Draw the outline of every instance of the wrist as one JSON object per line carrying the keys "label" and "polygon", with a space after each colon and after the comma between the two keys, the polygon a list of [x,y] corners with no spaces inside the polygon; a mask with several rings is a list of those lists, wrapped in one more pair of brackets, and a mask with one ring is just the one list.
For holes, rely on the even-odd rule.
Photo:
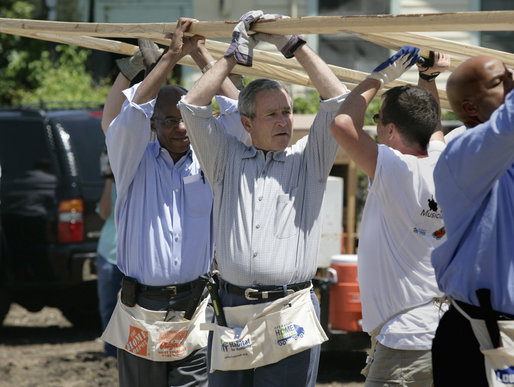
{"label": "wrist", "polygon": [[203,46],[195,49],[190,53],[190,55],[195,62],[200,68],[204,66],[208,63],[213,60],[213,58],[209,51]]}
{"label": "wrist", "polygon": [[204,73],[206,72],[216,64],[218,62],[215,60],[213,60],[211,61],[201,68],[201,72]]}
{"label": "wrist", "polygon": [[419,77],[423,80],[428,82],[432,82],[439,74],[440,76],[440,72],[434,72],[430,74],[427,74],[423,72],[419,72]]}

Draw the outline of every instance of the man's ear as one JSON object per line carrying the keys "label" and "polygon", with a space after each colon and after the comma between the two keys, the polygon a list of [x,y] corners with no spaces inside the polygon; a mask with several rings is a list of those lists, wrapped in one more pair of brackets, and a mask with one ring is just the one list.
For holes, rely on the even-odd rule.
{"label": "man's ear", "polygon": [[156,130],[155,123],[153,119],[150,120],[151,126],[151,130],[155,132],[156,132]]}
{"label": "man's ear", "polygon": [[463,101],[462,104],[462,108],[465,113],[470,117],[477,117],[478,115],[478,110],[477,105],[470,101]]}
{"label": "man's ear", "polygon": [[463,101],[461,106],[463,111],[466,115],[464,124],[468,127],[473,127],[481,123],[481,121],[479,118],[479,113],[478,108],[476,104],[470,101]]}
{"label": "man's ear", "polygon": [[247,132],[251,134],[253,128],[252,123],[250,118],[246,116],[240,115],[241,122],[244,128]]}

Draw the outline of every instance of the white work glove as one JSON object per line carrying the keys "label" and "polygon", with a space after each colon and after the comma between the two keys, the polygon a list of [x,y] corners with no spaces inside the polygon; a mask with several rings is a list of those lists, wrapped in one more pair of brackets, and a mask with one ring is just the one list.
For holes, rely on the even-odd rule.
{"label": "white work glove", "polygon": [[[294,52],[297,48],[306,43],[305,38],[301,35],[281,35],[261,33],[258,33],[253,36],[256,40],[260,41],[264,41],[272,44],[276,46],[279,51],[288,59],[294,57]],[[262,17],[263,20],[285,19],[290,17],[288,16],[277,14],[267,14]]]}
{"label": "white work glove", "polygon": [[232,37],[232,41],[224,56],[227,57],[234,55],[237,63],[246,66],[251,66],[253,57],[253,49],[257,43],[257,40],[250,36],[248,32],[253,24],[263,16],[263,12],[260,10],[253,10],[255,11],[250,11],[242,15],[233,31]]}
{"label": "white work glove", "polygon": [[381,83],[381,87],[396,79],[401,76],[404,72],[418,61],[420,57],[418,54],[419,48],[408,46],[403,46],[399,51],[387,60],[375,68],[371,74],[366,78],[378,79]]}

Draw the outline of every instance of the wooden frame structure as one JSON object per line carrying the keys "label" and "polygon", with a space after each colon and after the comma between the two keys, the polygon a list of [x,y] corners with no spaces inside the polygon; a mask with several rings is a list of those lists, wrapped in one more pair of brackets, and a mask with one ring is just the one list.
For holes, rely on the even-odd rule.
{"label": "wooden frame structure", "polygon": [[[490,11],[397,15],[327,16],[306,17],[259,21],[253,26],[252,31],[274,34],[329,34],[350,33],[370,42],[396,51],[406,44],[419,47],[421,56],[427,56],[430,50],[443,51],[450,54],[452,62],[451,70],[469,57],[482,54],[497,57],[510,67],[514,67],[514,54],[422,35],[418,32],[451,31],[514,31],[514,11]],[[162,45],[169,45],[169,39],[165,39],[164,35],[175,30],[176,22],[168,23],[84,23],[0,18],[0,32],[9,34],[67,44],[131,56],[137,50],[137,46],[114,40],[118,38],[149,38]],[[254,49],[254,63],[252,67],[236,66],[233,73],[255,77],[266,77],[304,86],[312,86],[309,79],[298,62],[294,59],[287,60],[281,55]],[[339,151],[337,162],[348,165],[348,171],[345,183],[345,194],[347,198],[346,223],[346,244],[347,252],[354,253],[355,239],[355,209],[357,177],[355,164]],[[206,40],[207,47],[216,59],[222,57],[228,45],[212,38],[230,38],[236,21],[220,21],[208,22],[198,21],[191,26],[190,33],[202,35],[211,39]],[[337,66],[330,66],[336,76],[350,88],[364,79],[369,74]],[[445,90],[439,90],[442,109],[450,109]],[[187,66],[195,66],[194,60],[186,56],[178,63]],[[387,85],[386,89],[409,82],[398,80]]]}

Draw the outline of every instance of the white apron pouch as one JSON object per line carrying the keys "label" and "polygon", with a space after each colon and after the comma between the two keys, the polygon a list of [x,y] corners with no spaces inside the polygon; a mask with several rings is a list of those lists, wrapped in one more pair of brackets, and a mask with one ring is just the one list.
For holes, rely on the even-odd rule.
{"label": "white apron pouch", "polygon": [[306,350],[322,343],[328,339],[318,320],[311,300],[310,293],[311,288],[307,288],[271,302],[259,304],[245,305],[233,307],[223,307],[228,327],[211,324],[206,324],[205,328],[213,330],[213,342],[211,352],[211,363],[210,372],[217,370],[225,371],[250,369],[263,366],[277,362],[292,355]]}
{"label": "white apron pouch", "polygon": [[100,338],[113,345],[134,355],[153,361],[176,361],[184,358],[194,351],[207,346],[208,332],[200,330],[200,324],[206,322],[206,310],[209,298],[205,298],[198,307],[190,321],[183,321],[183,312],[177,312],[169,321],[164,321],[167,311],[154,311],[143,308],[137,305],[133,307],[126,307],[119,298],[108,325]]}
{"label": "white apron pouch", "polygon": [[489,386],[499,386],[503,387],[510,386],[514,386],[514,321],[510,320],[499,320],[498,325],[503,346],[494,349],[484,320],[474,319],[469,316],[459,307],[457,303],[453,302],[453,304],[470,322],[474,333],[480,345],[480,349],[484,356],[485,362],[485,368]]}

